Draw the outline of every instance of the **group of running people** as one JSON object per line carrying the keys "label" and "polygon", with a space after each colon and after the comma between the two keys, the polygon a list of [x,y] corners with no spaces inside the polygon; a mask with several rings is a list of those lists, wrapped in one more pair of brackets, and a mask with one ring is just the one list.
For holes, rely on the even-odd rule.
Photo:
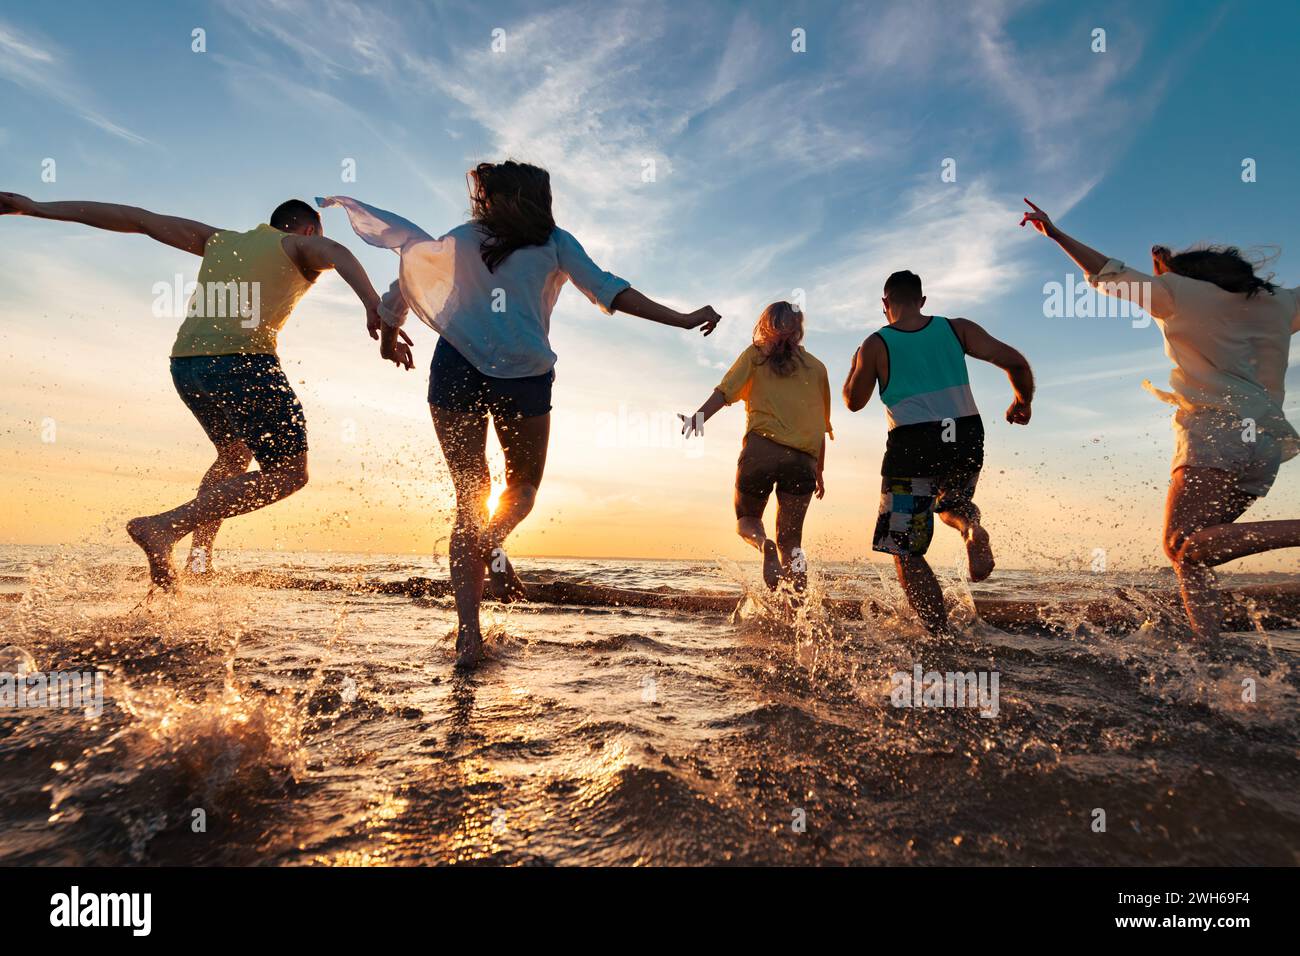
{"label": "group of running people", "polygon": [[[210,569],[213,543],[222,520],[264,507],[297,491],[307,483],[307,434],[302,408],[279,364],[275,339],[299,300],[322,272],[334,268],[359,297],[382,358],[410,370],[412,341],[401,328],[411,311],[438,332],[427,399],[457,497],[449,564],[458,617],[457,666],[472,667],[484,657],[479,611],[485,592],[510,600],[527,594],[503,544],[534,506],[546,462],[555,356],[549,344],[550,316],[566,279],[599,308],[710,335],[721,318],[709,305],[685,314],[651,299],[593,262],[573,235],[554,224],[549,174],[537,166],[507,161],[481,164],[469,172],[471,220],[436,238],[404,218],[345,196],[318,199],[318,206],[341,206],[361,239],[399,253],[398,277],[382,298],[348,248],[324,236],[319,211],[300,199],[279,204],[267,223],[241,233],[120,204],[40,201],[0,192],[0,211],[143,235],[202,257],[196,292],[171,352],[171,373],[178,393],[217,449],[193,499],[165,512],[130,520],[126,531],[145,553],[155,586],[174,588],[173,546],[191,535],[190,569]],[[1101,293],[1140,298],[1162,330],[1174,369],[1165,399],[1175,405],[1176,448],[1165,518],[1164,547],[1179,577],[1191,630],[1201,641],[1216,641],[1223,618],[1211,568],[1241,556],[1300,545],[1300,520],[1237,522],[1251,503],[1268,492],[1282,463],[1300,453],[1300,438],[1282,411],[1291,335],[1300,329],[1300,290],[1275,287],[1235,249],[1152,250],[1153,275],[1143,274],[1076,241],[1031,202],[1021,221],[1056,242]],[[881,299],[887,322],[857,348],[842,394],[848,409],[858,412],[878,388],[889,423],[873,549],[893,556],[901,585],[922,624],[934,634],[949,630],[941,587],[925,558],[937,516],[963,536],[972,581],[987,579],[995,567],[990,539],[973,499],[984,456],[984,427],[970,387],[966,359],[973,356],[1005,370],[1014,394],[1006,421],[1029,424],[1035,381],[1026,357],[968,319],[927,315],[920,276],[901,270],[886,278]],[[681,416],[688,437],[724,406],[743,401],[748,417],[734,485],[738,534],[761,553],[765,584],[801,592],[807,579],[801,529],[813,496],[820,498],[832,399],[825,366],[805,349],[802,309],[782,300],[763,309],[749,344],[695,414]],[[256,286],[257,313],[203,309],[204,289]],[[487,443],[489,420],[505,455],[505,488],[491,512]],[[768,536],[762,519],[773,490],[777,500],[774,539]]]}

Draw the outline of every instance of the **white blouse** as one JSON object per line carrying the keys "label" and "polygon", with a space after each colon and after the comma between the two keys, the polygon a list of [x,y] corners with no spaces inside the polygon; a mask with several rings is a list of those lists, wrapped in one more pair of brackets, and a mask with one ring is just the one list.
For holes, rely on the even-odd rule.
{"label": "white blouse", "polygon": [[631,284],[597,267],[571,233],[557,227],[544,245],[518,248],[491,273],[481,258],[480,245],[485,233],[475,222],[463,223],[436,240],[407,219],[348,197],[317,198],[321,208],[337,205],[345,209],[355,232],[369,244],[395,250],[400,256],[398,278],[384,297],[380,311],[383,321],[390,326],[403,325],[409,307],[484,375],[500,378],[517,378],[549,373],[557,359],[549,344],[550,317],[566,278],[592,302],[610,315],[614,298]]}
{"label": "white blouse", "polygon": [[1300,330],[1300,289],[1277,288],[1272,295],[1263,290],[1248,298],[1245,294],[1228,292],[1213,283],[1171,273],[1152,276],[1127,267],[1119,260],[1109,259],[1098,273],[1087,277],[1088,282],[1104,294],[1129,299],[1149,311],[1163,332],[1166,355],[1176,364],[1170,375],[1171,393],[1143,384],[1157,396],[1190,414],[1206,411],[1227,413],[1239,420],[1250,419],[1281,442],[1285,461],[1300,453],[1300,437],[1284,414],[1284,382],[1288,365],[1291,335]]}

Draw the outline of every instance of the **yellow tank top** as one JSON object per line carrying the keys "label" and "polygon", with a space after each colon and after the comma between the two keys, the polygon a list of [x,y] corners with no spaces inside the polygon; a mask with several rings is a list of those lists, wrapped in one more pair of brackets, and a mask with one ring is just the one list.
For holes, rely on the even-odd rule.
{"label": "yellow tank top", "polygon": [[311,284],[285,252],[281,240],[287,234],[265,223],[247,232],[218,231],[207,242],[195,289],[170,356],[174,357],[276,353],[277,334]]}

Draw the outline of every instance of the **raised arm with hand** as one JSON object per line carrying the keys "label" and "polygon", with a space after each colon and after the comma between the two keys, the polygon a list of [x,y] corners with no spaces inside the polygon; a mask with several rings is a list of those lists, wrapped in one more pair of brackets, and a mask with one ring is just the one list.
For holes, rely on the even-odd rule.
{"label": "raised arm with hand", "polygon": [[1040,233],[1051,239],[1089,276],[1098,274],[1108,260],[1107,256],[1089,247],[1060,230],[1043,210],[1025,197],[1024,202],[1031,207],[1032,211],[1023,213],[1020,227],[1029,224]]}
{"label": "raised arm with hand", "polygon": [[156,213],[141,208],[117,204],[88,201],[39,202],[15,193],[0,193],[0,215],[25,215],[38,218],[79,223],[114,232],[143,234],[162,243],[202,257],[208,239],[219,229],[200,222]]}
{"label": "raised arm with hand", "polygon": [[690,313],[680,313],[647,297],[635,289],[628,287],[617,294],[612,303],[612,311],[619,311],[658,323],[684,329],[702,328],[702,332],[706,336],[712,333],[720,320],[718,313],[709,305]]}
{"label": "raised arm with hand", "polygon": [[1112,264],[1109,271],[1103,276],[1102,272],[1111,258],[1073,238],[1056,227],[1047,214],[1029,200],[1024,200],[1033,210],[1023,214],[1020,225],[1030,224],[1040,233],[1052,239],[1084,271],[1087,281],[1102,294],[1131,301],[1141,310],[1158,319],[1170,318],[1175,309],[1174,291],[1164,274],[1170,272],[1169,262],[1172,254],[1168,248],[1158,245],[1151,247],[1154,274],[1150,275],[1119,263]]}

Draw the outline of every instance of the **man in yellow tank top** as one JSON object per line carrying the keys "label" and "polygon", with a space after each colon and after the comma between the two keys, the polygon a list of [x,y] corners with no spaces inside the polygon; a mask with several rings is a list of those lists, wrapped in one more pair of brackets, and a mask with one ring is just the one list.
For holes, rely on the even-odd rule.
{"label": "man in yellow tank top", "polygon": [[[202,258],[197,284],[171,354],[171,372],[177,391],[216,447],[217,459],[201,480],[196,498],[176,508],[128,522],[127,533],[146,553],[153,583],[168,589],[176,583],[170,555],[177,540],[193,533],[189,569],[200,574],[210,570],[212,541],[224,519],[259,509],[302,488],[307,480],[307,438],[302,408],[280,366],[276,350],[278,331],[322,271],[334,268],[362,301],[370,329],[379,328],[378,296],[357,259],[342,245],[323,236],[320,215],[301,199],[284,202],[273,211],[269,222],[245,232],[218,229],[202,223],[117,204],[77,201],[40,203],[14,193],[0,193],[0,212],[79,223],[115,232],[139,233]],[[409,348],[402,346],[392,361],[411,368]],[[247,470],[254,458],[259,470]]]}

